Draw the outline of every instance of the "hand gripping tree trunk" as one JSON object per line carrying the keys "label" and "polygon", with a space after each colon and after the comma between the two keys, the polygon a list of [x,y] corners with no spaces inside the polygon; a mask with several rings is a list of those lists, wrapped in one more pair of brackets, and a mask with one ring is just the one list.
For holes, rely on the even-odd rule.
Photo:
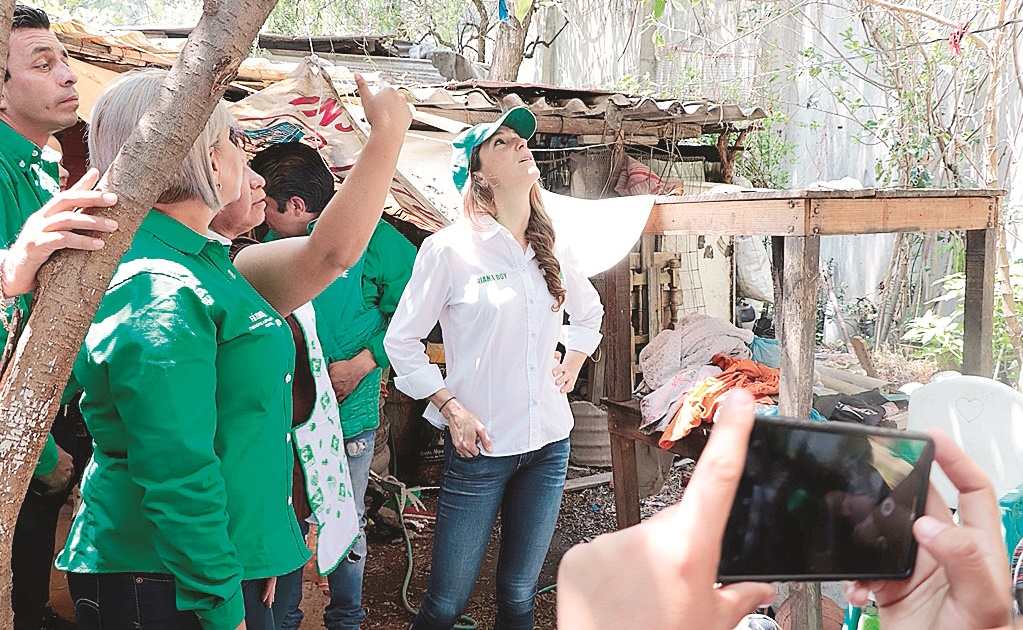
{"label": "hand gripping tree trunk", "polygon": [[119,194],[119,203],[102,214],[118,220],[120,228],[107,239],[106,247],[98,253],[63,251],[42,268],[31,314],[11,364],[0,383],[0,407],[2,431],[0,438],[0,613],[0,628],[13,628],[10,585],[12,536],[17,515],[84,337],[113,274],[149,208],[168,184],[170,174],[179,166],[248,52],[251,43],[274,5],[274,0],[206,0],[203,15],[169,74],[156,101],[148,109],[111,166],[101,186]]}

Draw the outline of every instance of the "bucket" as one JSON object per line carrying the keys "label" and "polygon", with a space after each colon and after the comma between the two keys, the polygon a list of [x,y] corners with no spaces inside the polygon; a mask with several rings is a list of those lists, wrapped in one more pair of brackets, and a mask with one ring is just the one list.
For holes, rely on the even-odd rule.
{"label": "bucket", "polygon": [[607,419],[607,412],[587,401],[575,401],[570,404],[575,421],[570,437],[570,460],[573,464],[581,466],[598,466],[607,467],[611,466],[611,453]]}

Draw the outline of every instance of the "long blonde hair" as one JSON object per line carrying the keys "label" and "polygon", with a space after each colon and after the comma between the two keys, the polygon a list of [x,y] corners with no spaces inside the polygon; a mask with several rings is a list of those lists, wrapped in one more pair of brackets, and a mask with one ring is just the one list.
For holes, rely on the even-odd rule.
{"label": "long blonde hair", "polygon": [[[539,180],[530,188],[529,197],[531,210],[525,233],[525,240],[532,246],[537,262],[545,280],[549,292],[555,300],[550,310],[558,311],[565,301],[566,291],[561,280],[561,266],[554,254],[555,234],[552,223],[544,208]],[[472,220],[482,215],[488,215],[497,219],[497,207],[492,188],[480,179],[471,175],[481,169],[480,149],[477,145],[470,155],[470,186],[463,200],[464,211],[467,217]]]}

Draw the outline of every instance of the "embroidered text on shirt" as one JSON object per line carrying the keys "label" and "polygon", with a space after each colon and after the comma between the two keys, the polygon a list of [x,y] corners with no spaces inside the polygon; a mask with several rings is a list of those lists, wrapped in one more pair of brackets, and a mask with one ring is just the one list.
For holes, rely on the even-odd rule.
{"label": "embroidered text on shirt", "polygon": [[507,273],[499,273],[495,274],[479,276],[477,280],[477,284],[481,284],[489,282],[503,280],[507,278]]}

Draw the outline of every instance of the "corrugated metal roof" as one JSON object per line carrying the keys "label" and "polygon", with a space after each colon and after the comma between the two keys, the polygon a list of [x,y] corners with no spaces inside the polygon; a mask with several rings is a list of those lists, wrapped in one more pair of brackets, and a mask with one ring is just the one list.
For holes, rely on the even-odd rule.
{"label": "corrugated metal roof", "polygon": [[[403,57],[377,56],[331,53],[317,53],[318,57],[329,61],[336,66],[343,66],[352,72],[369,73],[379,73],[380,77],[393,85],[420,86],[443,86],[447,81],[430,60]],[[304,53],[276,50],[272,50],[273,60],[294,63],[307,56],[308,52]]]}
{"label": "corrugated metal roof", "polygon": [[554,117],[575,120],[578,124],[562,124],[562,133],[603,133],[605,129],[635,134],[667,124],[697,126],[702,133],[718,131],[725,125],[755,121],[767,117],[762,108],[717,103],[702,99],[657,99],[607,91],[568,89],[556,86],[480,81],[473,81],[436,88],[403,88],[411,102],[427,111],[469,124],[493,120],[502,110],[521,105],[527,106],[540,120],[539,132],[559,133],[549,122],[545,125],[542,119]]}
{"label": "corrugated metal roof", "polygon": [[[573,89],[556,86],[477,80],[440,86],[446,81],[429,59],[324,53],[323,57],[338,67],[330,72],[336,81],[346,78],[349,70],[375,73],[405,91],[408,100],[424,111],[467,124],[493,121],[502,110],[525,104],[538,118],[538,131],[542,133],[601,137],[604,142],[623,137],[647,144],[656,143],[665,138],[682,139],[720,131],[726,126],[750,122],[767,116],[760,107],[747,108],[700,99],[659,99],[595,89]],[[96,33],[80,20],[55,24],[53,28],[72,54],[81,58],[115,64],[112,68],[153,65],[169,67],[176,57],[182,40],[153,41],[140,32]],[[237,80],[259,88],[284,79],[301,61],[292,54],[277,50],[276,62],[259,58],[246,59],[241,65]]]}

